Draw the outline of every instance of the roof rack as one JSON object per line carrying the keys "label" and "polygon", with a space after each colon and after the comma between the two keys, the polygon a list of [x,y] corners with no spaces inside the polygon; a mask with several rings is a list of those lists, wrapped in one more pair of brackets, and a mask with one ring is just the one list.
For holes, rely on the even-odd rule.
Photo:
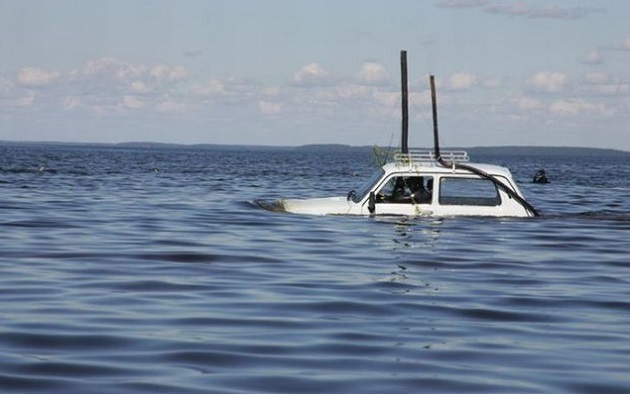
{"label": "roof rack", "polygon": [[[394,163],[405,165],[416,163],[436,162],[437,161],[433,151],[413,150],[409,149],[409,153],[401,153],[399,152],[394,154]],[[466,151],[461,150],[455,151],[442,151],[440,153],[441,159],[452,162],[469,162],[469,157]]]}

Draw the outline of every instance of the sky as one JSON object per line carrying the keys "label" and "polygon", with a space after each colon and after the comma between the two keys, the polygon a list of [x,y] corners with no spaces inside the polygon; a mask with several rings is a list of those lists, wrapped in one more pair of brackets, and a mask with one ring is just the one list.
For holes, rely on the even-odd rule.
{"label": "sky", "polygon": [[400,131],[400,50],[407,50],[410,100],[410,147],[432,147],[432,130],[429,75],[436,76],[441,146],[566,146],[630,150],[630,1],[620,0],[220,0],[0,0],[0,141],[116,142],[153,142],[297,146],[308,144],[399,145]]}

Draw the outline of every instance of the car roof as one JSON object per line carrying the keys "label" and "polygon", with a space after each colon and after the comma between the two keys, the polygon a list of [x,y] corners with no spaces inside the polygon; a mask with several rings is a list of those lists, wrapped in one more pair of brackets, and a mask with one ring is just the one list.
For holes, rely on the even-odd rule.
{"label": "car roof", "polygon": [[[447,174],[451,173],[460,174],[470,174],[470,171],[463,169],[454,169],[451,167],[445,167],[437,162],[424,162],[420,163],[416,162],[412,163],[400,163],[392,162],[384,165],[383,170],[387,173],[398,173],[402,172],[411,174],[415,173],[420,174],[428,173],[435,174]],[[511,173],[508,168],[492,164],[478,163],[466,163],[467,166],[474,167],[482,171],[491,175],[500,176],[511,178]]]}

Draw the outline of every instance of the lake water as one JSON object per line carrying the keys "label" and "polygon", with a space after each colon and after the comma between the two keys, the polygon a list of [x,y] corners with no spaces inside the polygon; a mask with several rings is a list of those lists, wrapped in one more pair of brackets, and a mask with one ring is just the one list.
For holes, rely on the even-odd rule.
{"label": "lake water", "polygon": [[[629,158],[472,157],[476,161],[510,166],[526,197],[544,216],[527,219],[447,218],[312,217],[265,211],[251,201],[281,197],[342,195],[365,180],[375,167],[369,154],[263,149],[125,148],[121,147],[6,144],[0,147],[0,393],[626,393],[630,392],[630,162]],[[552,182],[544,185],[530,183],[532,175],[544,166]]]}

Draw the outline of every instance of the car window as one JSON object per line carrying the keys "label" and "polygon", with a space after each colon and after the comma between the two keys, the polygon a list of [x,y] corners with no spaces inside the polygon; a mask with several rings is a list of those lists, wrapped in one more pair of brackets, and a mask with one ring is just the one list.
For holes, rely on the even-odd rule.
{"label": "car window", "polygon": [[442,205],[465,205],[488,206],[499,206],[501,202],[497,187],[491,180],[480,178],[446,177],[442,177],[440,181],[439,202]]}
{"label": "car window", "polygon": [[432,196],[433,176],[394,176],[389,179],[379,191],[377,197],[377,203],[412,204],[430,204],[432,200]]}

